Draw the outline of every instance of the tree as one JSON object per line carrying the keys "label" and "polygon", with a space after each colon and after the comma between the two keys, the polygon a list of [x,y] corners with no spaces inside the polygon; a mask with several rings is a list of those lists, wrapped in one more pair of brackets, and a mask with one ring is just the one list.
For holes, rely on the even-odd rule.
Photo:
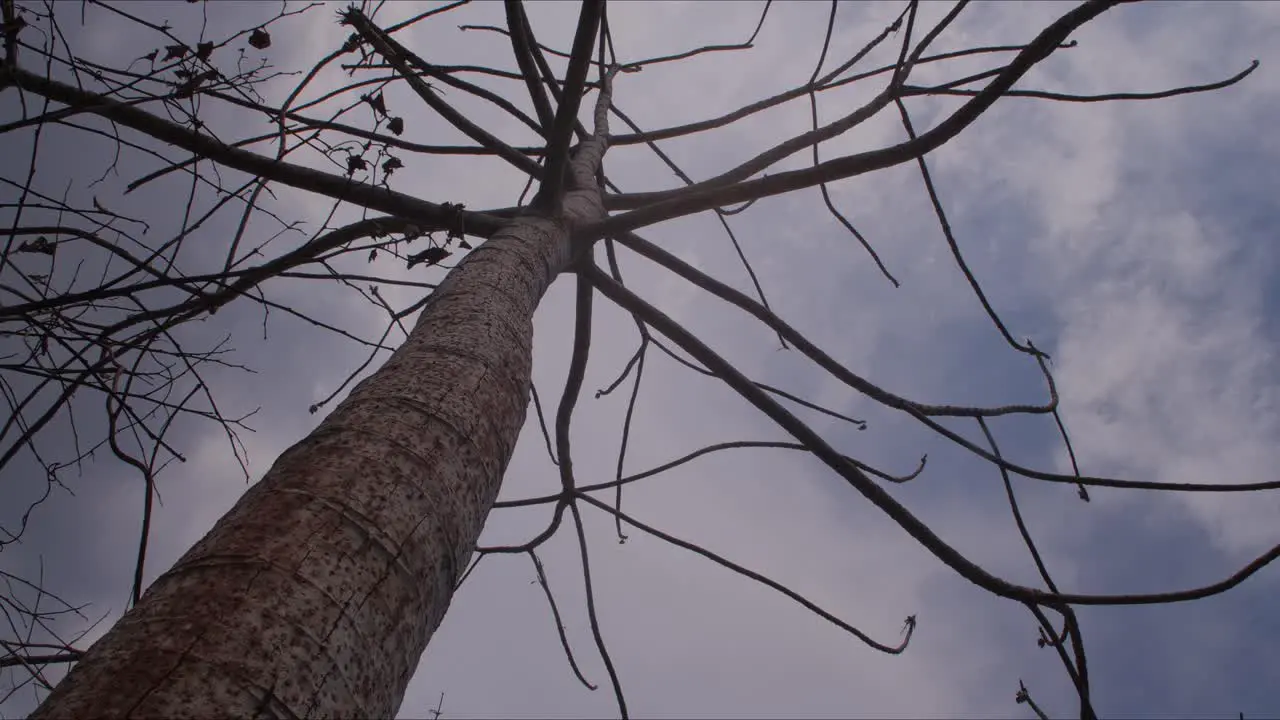
{"label": "tree", "polygon": [[[411,674],[465,573],[491,508],[550,505],[551,523],[527,542],[481,548],[478,555],[527,554],[552,599],[536,550],[570,517],[579,539],[590,624],[622,714],[625,698],[596,619],[580,504],[601,509],[626,525],[691,550],[780,591],[884,653],[905,651],[916,624],[909,614],[899,640],[877,640],[794,592],[697,545],[670,536],[621,510],[622,463],[615,481],[584,485],[574,472],[569,426],[584,379],[597,292],[632,317],[642,341],[614,388],[634,372],[633,404],[649,350],[659,350],[724,383],[793,438],[768,445],[810,453],[953,571],[983,590],[1027,606],[1065,670],[1086,718],[1094,713],[1077,607],[1174,602],[1214,595],[1238,584],[1274,558],[1274,549],[1220,583],[1189,590],[1125,595],[1059,592],[1021,518],[1009,474],[1075,487],[1084,501],[1092,487],[1211,492],[1271,489],[1276,483],[1169,483],[1037,470],[1005,459],[989,426],[998,416],[1046,414],[1061,424],[1048,356],[1029,341],[1015,339],[966,265],[924,160],[1009,95],[1068,101],[1159,98],[1226,88],[1244,79],[1257,65],[1215,83],[1104,97],[1015,89],[1036,65],[1071,46],[1071,36],[1117,3],[1092,1],[1069,9],[1023,45],[938,52],[935,44],[966,7],[962,2],[928,25],[910,3],[836,70],[825,70],[836,7],[813,75],[806,84],[714,120],[645,132],[612,100],[631,75],[703,53],[744,49],[753,43],[639,60],[616,57],[604,3],[583,3],[569,49],[561,54],[538,43],[521,4],[505,4],[506,28],[469,27],[507,35],[519,72],[434,65],[396,36],[464,3],[433,8],[399,24],[379,26],[373,7],[345,8],[338,16],[352,35],[274,104],[257,94],[269,67],[246,65],[247,47],[266,53],[295,9],[225,38],[193,40],[159,20],[133,17],[129,8],[93,7],[164,34],[165,42],[124,69],[71,60],[56,44],[58,6],[44,11],[5,3],[6,61],[1,87],[24,103],[4,132],[38,132],[57,124],[103,135],[133,152],[180,151],[128,186],[131,191],[187,174],[193,198],[172,241],[135,238],[127,216],[92,199],[99,221],[28,177],[16,183],[10,234],[5,331],[26,350],[12,370],[31,378],[12,402],[4,462],[24,452],[39,460],[53,489],[63,465],[41,460],[35,438],[72,412],[71,398],[93,390],[106,399],[103,447],[143,476],[146,492],[131,610],[83,655],[36,716],[316,714],[385,715],[398,705]],[[772,311],[760,283],[744,294],[636,233],[642,228],[712,210],[723,223],[768,198],[818,186],[830,211],[895,287],[899,281],[831,199],[827,184],[898,166],[916,167],[956,262],[1007,344],[1042,370],[1050,399],[991,407],[920,403],[873,385]],[[398,328],[406,339],[305,438],[282,454],[211,531],[142,593],[156,475],[168,457],[181,457],[164,438],[175,417],[204,416],[233,431],[245,421],[222,414],[200,367],[225,362],[219,349],[194,352],[179,331],[234,304],[249,302],[327,324],[264,296],[268,280],[319,280],[355,288],[391,317],[385,334],[371,345],[370,363]],[[847,456],[777,398],[862,427],[862,421],[749,376],[621,280],[620,246],[759,319],[788,352],[806,358],[851,390],[912,418],[1001,472],[1013,514],[1043,587],[1012,582],[969,558],[885,488],[917,478],[925,466],[897,476]],[[546,443],[563,485],[559,494],[496,503],[532,394],[533,313],[555,279],[574,276],[575,333],[566,386]],[[660,142],[720,128],[785,101],[809,98],[813,127],[708,180],[695,182],[661,151]],[[492,157],[520,170],[538,189],[531,202],[477,212],[455,199],[432,202],[398,187],[410,152]],[[261,228],[264,198],[281,185],[337,201],[321,232],[286,252],[275,237],[245,249]],[[175,268],[186,239],[199,225],[197,190],[217,198],[207,215],[238,202],[245,207],[222,260],[201,275]],[[430,267],[468,251],[427,296],[397,311],[369,281],[394,282],[393,276],[360,274],[357,259]],[[623,193],[606,173],[609,147],[645,144],[687,185],[671,190]],[[326,120],[309,116],[299,99],[323,68],[347,62],[352,74],[385,71],[332,93],[349,104]],[[905,140],[823,161],[817,149],[888,113],[899,116]],[[502,109],[536,139],[525,147],[508,143],[453,106],[465,92]],[[855,82],[881,84],[833,122],[818,122],[817,97]],[[406,137],[436,130],[409,99],[420,101],[473,144],[427,147]],[[991,59],[979,72],[929,84],[912,82],[927,64]],[[942,118],[917,131],[907,101],[960,97]],[[243,129],[213,106],[267,116],[275,131],[232,142]],[[96,279],[81,282],[71,263],[95,251],[113,256]],[[41,273],[17,262],[22,253],[57,263]],[[497,77],[501,91],[462,79],[467,72]],[[808,149],[812,164],[778,171],[779,164]],[[354,109],[373,119],[371,131],[339,117]],[[47,212],[83,217],[84,222],[28,221]],[[846,77],[877,52],[890,62]],[[308,164],[285,157],[307,147],[320,152]],[[340,207],[357,207],[362,217],[336,224]],[[951,419],[968,419],[980,434],[960,432]],[[145,456],[123,446],[121,438],[139,438]],[[275,140],[275,154],[245,148]],[[564,72],[553,71],[550,57],[566,58]],[[612,507],[590,493],[615,492]],[[630,135],[611,132],[616,120],[631,127]],[[40,663],[24,648],[22,667]],[[44,23],[43,40],[27,40]]]}

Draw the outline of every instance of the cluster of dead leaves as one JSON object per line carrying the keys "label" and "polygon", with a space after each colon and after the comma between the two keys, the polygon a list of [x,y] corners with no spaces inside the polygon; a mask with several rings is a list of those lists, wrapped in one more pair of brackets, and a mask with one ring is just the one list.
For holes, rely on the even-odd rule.
{"label": "cluster of dead leaves", "polygon": [[[189,45],[179,43],[165,46],[154,50],[137,59],[150,62],[153,67],[157,61],[164,63],[185,61],[189,59],[203,63],[208,63],[218,46],[212,41],[203,41],[196,44],[194,51]],[[173,71],[175,75],[181,82],[175,91],[175,98],[191,97],[202,85],[221,78],[221,73],[213,68],[202,71],[198,71],[184,64]],[[249,35],[246,43],[258,50],[263,50],[271,46],[271,36],[264,28],[255,28]],[[164,56],[159,55],[163,48]],[[188,0],[194,2],[198,0]]]}

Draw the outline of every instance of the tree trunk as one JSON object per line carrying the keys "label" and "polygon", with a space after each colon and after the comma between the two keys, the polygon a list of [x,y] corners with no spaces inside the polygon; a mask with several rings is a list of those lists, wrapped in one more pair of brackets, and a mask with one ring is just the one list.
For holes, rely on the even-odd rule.
{"label": "tree trunk", "polygon": [[570,261],[570,223],[522,216],[469,254],[435,292],[409,337],[380,370],[359,384],[314,432],[282,454],[263,478],[128,611],[53,691],[32,718],[285,716],[390,717],[397,709],[421,655],[449,605],[455,584],[473,550],[524,422],[530,384],[533,312],[549,285]]}

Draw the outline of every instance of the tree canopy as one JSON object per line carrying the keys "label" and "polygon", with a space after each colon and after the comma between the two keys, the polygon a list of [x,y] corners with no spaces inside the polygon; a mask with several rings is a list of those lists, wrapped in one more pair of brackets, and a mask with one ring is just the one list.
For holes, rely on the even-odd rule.
{"label": "tree canopy", "polygon": [[[592,124],[603,72],[612,70],[611,136],[603,167],[609,220],[577,230],[595,258],[555,284],[535,316],[534,404],[473,566],[411,687],[401,714],[603,716],[625,701],[634,715],[979,715],[1074,712],[1083,694],[1101,714],[1272,713],[1277,699],[1261,671],[1277,659],[1273,572],[1258,572],[1277,554],[1272,296],[1278,154],[1268,129],[1280,98],[1267,68],[1280,17],[1272,5],[673,3],[365,3],[351,8],[297,3],[5,3],[0,105],[0,219],[7,245],[0,271],[0,383],[9,411],[0,448],[0,557],[4,712],[27,713],[82,651],[272,463],[396,347],[445,273],[524,206],[555,202],[559,172]],[[578,493],[566,503],[561,481],[572,474]]]}

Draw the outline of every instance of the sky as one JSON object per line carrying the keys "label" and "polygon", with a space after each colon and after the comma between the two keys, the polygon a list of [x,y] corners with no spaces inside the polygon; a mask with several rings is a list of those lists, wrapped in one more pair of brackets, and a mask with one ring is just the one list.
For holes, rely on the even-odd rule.
{"label": "sky", "polygon": [[[1280,3],[1148,3],[1113,9],[1071,36],[1079,46],[1053,54],[1016,87],[1086,94],[1153,90],[1224,79],[1260,60],[1252,76],[1225,91],[1146,102],[1069,104],[1006,97],[927,161],[964,258],[1012,333],[1051,353],[1064,419],[1084,473],[1148,480],[1233,483],[1271,480],[1280,461],[1276,374],[1280,144],[1271,128],[1280,113]],[[1022,606],[990,596],[947,568],[820,463],[791,450],[746,449],[711,454],[627,488],[623,512],[780,582],[880,641],[895,645],[908,614],[920,623],[907,652],[883,656],[777,593],[633,528],[622,545],[604,512],[583,508],[599,624],[634,717],[1034,717],[1013,699],[1021,681],[1051,717],[1078,712],[1070,682]],[[893,287],[824,206],[817,189],[766,199],[729,220],[775,312],[856,373],[918,402],[993,405],[1046,399],[1038,367],[1003,343],[955,263],[914,165],[830,183],[831,198],[873,245],[902,287]],[[837,450],[892,472],[908,472],[927,453],[923,475],[889,492],[987,570],[1022,584],[1036,581],[994,469],[830,378],[748,316],[630,252],[620,251],[628,286],[703,338],[750,377],[868,422],[866,430],[797,409]],[[576,539],[563,530],[540,552],[575,656],[595,692],[579,685],[563,655],[550,611],[527,557],[487,557],[463,585],[409,685],[400,717],[529,717],[614,717],[617,708],[588,624]],[[170,439],[187,459],[162,473],[145,579],[161,574],[290,446],[320,421],[307,407],[331,394],[365,358],[365,349],[280,311],[242,300],[180,331],[187,342],[207,348],[230,336],[234,361],[254,370],[212,369],[205,380],[229,416],[257,410],[241,435],[250,464],[247,481],[221,429],[209,422],[180,421]],[[1105,717],[1276,717],[1280,712],[1280,622],[1273,610],[1280,572],[1269,568],[1223,596],[1175,606],[1080,609],[1097,711]],[[1159,592],[1215,582],[1279,542],[1280,494],[1157,494],[1096,488],[1084,504],[1071,487],[1014,478],[1019,501],[1046,561],[1063,590],[1094,593]],[[0,550],[0,571],[34,579],[83,609],[57,627],[90,643],[128,606],[143,489],[136,472],[101,453],[33,512],[23,542]],[[806,81],[818,57],[828,4],[775,3],[752,50],[711,53],[617,77],[614,102],[644,129],[713,117]],[[716,441],[790,439],[727,388],[655,352],[649,355],[625,461],[628,474],[654,467]],[[179,229],[190,183],[173,178],[125,196],[125,184],[158,164],[132,152],[99,184],[114,151],[104,138],[57,126],[42,138],[37,187],[152,222],[158,237]],[[598,399],[638,346],[630,318],[598,300],[593,351],[572,431],[581,483],[613,480],[630,382]],[[747,39],[764,3],[613,3],[609,16],[619,56],[633,60]],[[494,158],[407,155],[391,186],[425,199],[481,209],[514,205],[524,179]],[[694,179],[709,178],[808,128],[804,100],[661,148]],[[457,26],[504,24],[501,4],[475,2],[396,35],[429,62],[516,68],[504,36]],[[935,44],[936,51],[1028,41],[1071,3],[973,3]],[[122,66],[163,41],[97,6],[56,5],[65,41],[83,58]],[[752,285],[716,218],[703,215],[644,228],[642,236],[748,294]],[[287,278],[265,284],[266,297],[372,340],[382,332],[386,314],[346,287]],[[534,383],[549,417],[560,395],[571,349],[574,282],[556,282],[536,314]],[[185,41],[221,37],[272,17],[275,3],[133,3],[128,10],[171,25]],[[269,61],[281,71],[304,71],[347,37],[330,4],[273,25]],[[1063,473],[1071,467],[1051,418],[1015,417],[990,423],[1008,458]],[[499,499],[554,493],[559,481],[531,411]],[[841,3],[827,69],[844,60],[893,20],[900,3]],[[604,169],[625,192],[677,188],[679,180],[640,145],[610,150]],[[21,455],[0,472],[0,521],[9,529],[45,485],[33,460]],[[406,117],[406,139],[447,145],[464,139],[403,89],[387,90],[388,107]],[[239,216],[227,211],[193,234],[178,263],[191,273],[220,263]],[[824,159],[901,142],[904,130],[892,109],[820,148]],[[563,50],[572,43],[576,3],[529,3],[538,41]],[[520,543],[545,526],[544,509],[494,511],[480,544]],[[42,449],[65,456],[79,436],[103,430],[100,398],[85,399],[76,427],[55,422],[40,439]],[[453,89],[443,97],[513,145],[533,142],[528,128]],[[279,187],[269,207],[315,231],[333,209],[329,200]],[[263,117],[207,100],[201,118],[229,138],[270,131]],[[845,115],[883,86],[863,83],[819,96],[823,122]],[[990,67],[992,57],[920,66],[913,81],[929,85]],[[33,135],[9,134],[0,178],[24,179]],[[916,129],[932,127],[963,99],[909,100]],[[382,258],[365,272],[436,283],[442,273]],[[384,27],[435,5],[396,1],[374,15]],[[0,704],[5,717],[25,715],[38,700],[28,686]],[[382,295],[396,308],[413,303],[422,290],[384,285]],[[529,109],[521,83],[476,80]],[[0,125],[19,117],[13,89],[0,92]],[[338,86],[345,74],[326,71],[301,101]],[[920,27],[932,27],[950,5],[923,3]],[[298,79],[272,80],[262,94],[277,103]],[[264,240],[280,227],[258,216],[246,237]],[[807,151],[779,163],[777,170],[807,166]],[[333,170],[334,165],[315,152],[299,161]],[[947,426],[981,440],[973,422]],[[306,239],[290,234],[269,253]],[[888,47],[865,66],[892,59]],[[0,674],[0,689],[23,677]],[[368,111],[347,121],[370,126]],[[357,216],[346,207],[330,223]]]}

